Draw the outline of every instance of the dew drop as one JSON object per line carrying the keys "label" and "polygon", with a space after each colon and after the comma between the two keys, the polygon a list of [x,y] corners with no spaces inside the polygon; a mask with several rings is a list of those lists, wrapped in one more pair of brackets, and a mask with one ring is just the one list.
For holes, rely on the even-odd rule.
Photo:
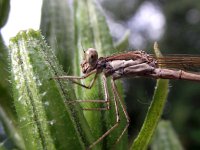
{"label": "dew drop", "polygon": [[38,86],[42,86],[42,84],[40,80],[38,80],[37,83]]}
{"label": "dew drop", "polygon": [[18,99],[18,101],[22,101],[21,100],[23,96],[20,96]]}
{"label": "dew drop", "polygon": [[49,106],[49,102],[47,101],[45,101],[44,104],[45,106]]}
{"label": "dew drop", "polygon": [[20,87],[20,85],[18,85],[17,84],[16,89],[19,89]]}
{"label": "dew drop", "polygon": [[36,80],[36,77],[34,75],[33,80]]}
{"label": "dew drop", "polygon": [[18,79],[17,75],[16,77],[15,75],[14,80],[17,81]]}
{"label": "dew drop", "polygon": [[48,93],[46,92],[44,92],[40,95],[44,96]]}
{"label": "dew drop", "polygon": [[25,116],[24,118],[23,116],[22,119],[21,117],[19,121],[22,122],[26,120]]}
{"label": "dew drop", "polygon": [[56,120],[52,120],[49,122],[52,127],[55,123],[56,121]]}

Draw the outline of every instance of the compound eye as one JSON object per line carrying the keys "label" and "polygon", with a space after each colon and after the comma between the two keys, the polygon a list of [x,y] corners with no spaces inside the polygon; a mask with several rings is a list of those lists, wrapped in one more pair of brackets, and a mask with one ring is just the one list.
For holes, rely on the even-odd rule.
{"label": "compound eye", "polygon": [[87,61],[89,64],[89,65],[93,66],[96,65],[97,60],[98,58],[98,54],[96,50],[92,48],[91,48],[89,49],[88,49],[86,53]]}

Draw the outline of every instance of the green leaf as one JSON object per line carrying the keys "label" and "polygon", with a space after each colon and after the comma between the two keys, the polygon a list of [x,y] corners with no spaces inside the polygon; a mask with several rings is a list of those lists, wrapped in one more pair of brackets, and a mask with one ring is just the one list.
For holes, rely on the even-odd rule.
{"label": "green leaf", "polygon": [[[79,63],[83,60],[82,55],[83,53],[82,48],[88,48],[92,47],[96,49],[100,57],[103,56],[107,56],[117,52],[114,50],[111,36],[109,33],[108,27],[106,23],[105,18],[102,14],[101,9],[97,2],[93,0],[87,0],[83,1],[75,0],[74,6],[75,14],[74,13],[75,19],[75,36],[76,50],[74,56],[75,56],[74,63],[74,71],[75,75],[81,75]],[[96,140],[101,136],[116,123],[116,118],[114,105],[113,100],[113,92],[110,84],[110,80],[108,80],[109,93],[111,102],[111,110],[105,112],[101,112],[85,111],[84,113],[92,131],[93,135]],[[102,142],[94,146],[103,149],[109,149],[115,147],[115,149],[127,149],[127,134],[124,135],[120,142],[115,145],[114,144],[122,132],[126,124],[125,118],[121,108],[120,109],[120,116],[121,121],[119,126],[109,134],[107,138],[104,138]],[[96,99],[103,100],[104,98],[104,93],[101,82],[102,78],[98,78],[97,82],[92,89],[86,90],[78,88],[76,91],[77,97],[81,100],[98,100]],[[92,108],[99,107],[97,108],[105,107],[104,105],[87,103],[82,105],[85,108]],[[118,86],[122,95],[122,86],[120,82],[118,82]],[[85,84],[89,83],[92,77],[87,80]]]}
{"label": "green leaf", "polygon": [[157,129],[155,133],[152,141],[151,148],[153,150],[162,150],[160,149],[165,150],[183,150],[183,148],[173,128],[170,121],[167,121],[161,120],[158,125]]}
{"label": "green leaf", "polygon": [[128,48],[129,42],[129,38],[130,32],[128,29],[124,34],[122,38],[119,40],[121,41],[119,41],[115,44],[115,48],[121,51],[123,51]]}
{"label": "green leaf", "polygon": [[58,2],[54,0],[44,0],[43,3],[42,10],[41,23],[40,27],[43,34],[47,39],[47,41],[54,51],[58,59],[60,64],[62,65],[65,72],[72,73],[73,68],[72,68],[74,45],[74,27],[73,16],[72,11],[70,7],[69,0],[59,0],[59,2]]}
{"label": "green leaf", "polygon": [[[11,118],[11,115],[13,120],[14,116],[14,112],[12,108],[9,106],[12,106],[12,99],[9,93],[9,88],[8,75],[9,77],[8,68],[8,60],[7,62],[8,55],[7,48],[4,43],[1,33],[0,31],[0,76],[1,74],[0,81],[0,97],[1,99],[0,104],[6,113],[8,113]],[[0,28],[2,28],[6,22],[7,20],[10,8],[10,0],[0,0]]]}
{"label": "green leaf", "polygon": [[[131,147],[132,150],[146,150],[156,129],[159,121],[160,117],[162,114],[166,101],[168,93],[168,85],[169,81],[167,80],[162,79],[158,79],[156,85],[152,102],[149,108],[143,124],[141,129],[137,137],[134,141]],[[161,54],[156,43],[155,44],[154,46],[155,54],[158,56],[162,55]]]}
{"label": "green leaf", "polygon": [[0,0],[0,28],[2,28],[5,24],[8,18],[9,13],[10,9],[10,0]]}
{"label": "green leaf", "polygon": [[11,115],[13,120],[16,116],[15,117],[15,112],[11,106],[12,106],[13,102],[12,98],[10,94],[9,85],[10,87],[9,80],[9,74],[8,69],[9,71],[8,56],[8,49],[4,44],[4,42],[0,33],[0,76],[1,74],[0,81],[0,95],[1,101],[0,99],[0,104],[6,113],[8,113],[11,118]]}
{"label": "green leaf", "polygon": [[[61,65],[63,65],[64,70],[69,74],[73,73],[73,75],[81,75],[80,70],[80,64],[82,60],[83,48],[93,47],[97,49],[100,56],[104,56],[112,54],[116,52],[113,47],[112,39],[109,33],[108,27],[106,23],[105,18],[102,14],[99,6],[96,1],[91,0],[83,1],[79,1],[75,0],[71,9],[69,2],[64,0],[59,3],[52,0],[44,0],[43,4],[41,25],[41,29],[44,34],[47,38],[49,43],[55,50],[57,56]],[[112,109],[107,112],[94,112],[84,111],[85,116],[90,126],[89,130],[90,129],[94,138],[93,141],[97,140],[101,136],[115,123],[116,119],[114,105],[112,101],[111,103]],[[103,92],[100,77],[94,87],[90,90],[85,90],[79,87],[75,86],[76,94],[79,100],[98,99],[104,99]],[[115,130],[106,138],[96,146],[93,148],[100,148],[103,144],[105,148],[112,147],[121,133],[126,124],[126,120],[124,118],[122,110],[120,108],[120,112],[122,119],[119,127]],[[116,147],[120,149],[122,147],[126,149],[127,145],[127,133],[122,139]],[[94,104],[87,103],[82,105],[83,107],[92,108],[101,106]],[[121,94],[122,92],[122,86],[120,82],[118,84]],[[110,89],[111,100],[112,100],[112,91]],[[85,82],[88,83],[91,78]],[[108,83],[109,90],[111,87]],[[91,145],[94,142],[90,142]]]}
{"label": "green leaf", "polygon": [[[0,120],[3,125],[5,132],[6,130],[7,138],[9,139],[5,139],[9,141],[11,139],[13,143],[12,142],[13,146],[14,147],[20,149],[25,149],[24,143],[23,139],[22,139],[18,129],[16,126],[16,122],[13,121],[13,119],[7,111],[6,113],[1,105],[0,106]],[[0,143],[0,147],[4,145],[5,144],[4,141],[1,145]]]}
{"label": "green leaf", "polygon": [[68,102],[75,99],[74,91],[71,84],[61,82],[58,80],[49,80],[58,75],[62,75],[63,71],[51,49],[47,45],[40,33],[32,30],[20,32],[16,37],[11,39],[10,44],[10,59],[12,79],[14,102],[19,121],[19,125],[25,142],[26,149],[82,149],[91,142],[91,134],[85,121],[79,105],[73,106],[68,104]]}
{"label": "green leaf", "polygon": [[[6,133],[6,135],[13,143],[14,141],[13,146],[18,148],[23,149],[24,145],[23,146],[23,141],[20,137],[20,134],[16,126],[16,113],[14,109],[13,108],[13,101],[10,90],[8,66],[9,66],[8,61],[8,49],[5,45],[0,31],[0,120]],[[8,18],[9,13],[10,9],[10,0],[0,0],[0,28],[1,28],[5,25]]]}
{"label": "green leaf", "polygon": [[3,143],[0,143],[0,150],[6,150],[6,149],[3,145]]}

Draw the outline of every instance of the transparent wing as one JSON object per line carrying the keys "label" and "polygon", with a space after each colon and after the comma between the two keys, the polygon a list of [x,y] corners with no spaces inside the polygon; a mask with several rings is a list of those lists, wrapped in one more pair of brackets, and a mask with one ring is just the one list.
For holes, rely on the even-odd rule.
{"label": "transparent wing", "polygon": [[158,57],[158,58],[154,56],[153,57],[157,60],[157,64],[159,64],[163,66],[163,67],[170,68],[174,68],[186,70],[193,71],[200,71],[200,55],[195,55],[179,54],[173,54],[169,55],[166,55],[162,57]]}

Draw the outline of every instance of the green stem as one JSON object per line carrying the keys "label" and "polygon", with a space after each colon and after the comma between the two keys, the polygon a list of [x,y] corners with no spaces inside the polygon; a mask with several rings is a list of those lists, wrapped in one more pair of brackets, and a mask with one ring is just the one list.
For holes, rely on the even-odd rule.
{"label": "green stem", "polygon": [[[162,114],[166,101],[168,93],[168,85],[169,81],[167,80],[162,79],[158,79],[156,85],[153,98],[145,119],[141,129],[137,137],[134,141],[131,147],[132,150],[143,150],[147,149],[149,143],[157,127],[160,117]],[[154,48],[156,56],[160,56],[161,54],[158,48],[157,42],[156,44],[155,42]]]}

